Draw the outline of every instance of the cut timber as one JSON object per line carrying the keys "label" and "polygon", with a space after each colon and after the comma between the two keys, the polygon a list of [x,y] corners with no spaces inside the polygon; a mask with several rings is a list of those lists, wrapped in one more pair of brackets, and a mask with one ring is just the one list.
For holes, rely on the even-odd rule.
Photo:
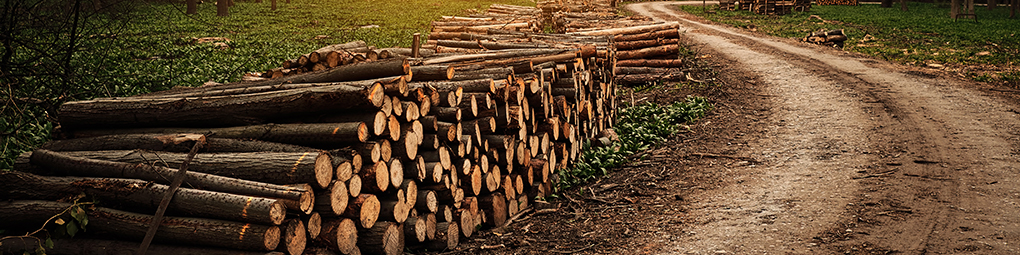
{"label": "cut timber", "polygon": [[318,87],[229,96],[181,98],[103,98],[85,101],[71,101],[60,106],[59,119],[61,126],[68,129],[170,126],[230,126],[260,124],[310,111],[335,111],[353,109],[368,109],[378,107],[382,104],[382,87],[378,85],[366,88],[346,85]]}
{"label": "cut timber", "polygon": [[[95,178],[81,177],[57,177],[41,176],[15,171],[1,171],[0,176],[0,183],[4,183],[5,187],[0,193],[0,195],[8,199],[59,200],[76,196],[82,193],[101,199],[112,205],[119,205],[127,208],[154,209],[158,206],[169,186],[133,179]],[[179,215],[184,215],[272,225],[278,225],[283,222],[286,210],[282,202],[273,199],[186,188],[179,188],[167,208],[169,212]]]}
{"label": "cut timber", "polygon": [[684,59],[627,59],[625,60],[621,59],[616,62],[617,67],[666,67],[679,68],[687,66]]}
{"label": "cut timber", "polygon": [[666,39],[679,38],[679,31],[676,29],[667,29],[663,30],[653,31],[649,32],[636,34],[627,34],[615,35],[613,41],[619,43],[619,42],[632,41],[650,40],[659,39]]}
{"label": "cut timber", "polygon": [[435,237],[426,247],[430,249],[441,250],[448,250],[456,248],[459,244],[460,232],[460,226],[455,222],[440,222],[436,224],[436,232]]}
{"label": "cut timber", "polygon": [[401,159],[392,159],[389,164],[389,168],[388,168],[390,184],[392,188],[400,188],[404,181],[404,167]]}
{"label": "cut timber", "polygon": [[[173,152],[189,152],[193,146],[193,142],[184,138],[199,134],[126,134],[122,135],[113,135],[61,140],[54,140],[43,144],[40,148],[55,151],[118,150],[126,150],[137,149]],[[213,138],[207,137],[205,145],[201,148],[199,152],[309,152],[318,150],[312,148],[288,144],[251,140],[245,140],[222,138]]]}
{"label": "cut timber", "polygon": [[679,44],[669,44],[655,47],[626,51],[616,51],[616,57],[621,60],[626,59],[640,59],[653,58],[659,56],[671,55],[675,55],[679,53]]}
{"label": "cut timber", "polygon": [[326,216],[339,216],[343,214],[344,210],[346,210],[349,197],[349,192],[347,189],[346,184],[342,181],[333,181],[324,192],[320,192],[316,197],[314,210]]}
{"label": "cut timber", "polygon": [[355,219],[357,224],[361,227],[367,228],[371,227],[375,224],[379,217],[381,206],[379,201],[375,195],[371,194],[360,194],[359,196],[350,200],[347,208],[342,215],[343,217]]}
{"label": "cut timber", "polygon": [[427,237],[427,233],[425,215],[420,215],[416,217],[409,217],[403,224],[403,235],[407,238],[412,238],[406,241],[416,243],[424,242]]}
{"label": "cut timber", "polygon": [[[164,217],[154,240],[165,243],[186,243],[196,245],[204,245],[234,249],[262,251],[270,251],[275,249],[279,243],[281,235],[279,227],[230,221],[194,218],[174,217]],[[98,233],[108,233],[125,239],[138,240],[142,238],[148,229],[153,216],[134,213],[100,207],[96,207],[87,213],[89,221],[88,230]],[[0,210],[7,219],[20,219],[33,222],[43,222],[72,205],[68,203],[34,200],[17,200],[0,202]],[[53,214],[54,208],[58,210]]]}
{"label": "cut timber", "polygon": [[507,203],[506,197],[502,194],[497,192],[486,196],[479,197],[479,205],[483,213],[486,220],[484,221],[490,226],[501,226],[505,223],[508,216],[507,206],[506,201]]}
{"label": "cut timber", "polygon": [[361,193],[362,184],[362,180],[360,176],[358,175],[353,175],[350,179],[345,182],[348,189],[348,190],[350,197],[356,197],[360,195]]}
{"label": "cut timber", "polygon": [[380,161],[371,165],[367,165],[359,172],[359,176],[361,177],[364,189],[370,192],[376,193],[385,192],[391,184],[390,183],[390,178],[389,167],[385,161]]}
{"label": "cut timber", "polygon": [[621,75],[615,76],[615,80],[617,84],[625,85],[642,84],[650,82],[661,81],[683,81],[687,80],[687,76],[682,73],[678,72],[674,73],[667,72],[665,73],[653,73],[639,74]]}
{"label": "cut timber", "polygon": [[609,35],[632,34],[644,33],[648,32],[655,31],[670,29],[675,29],[679,28],[679,23],[675,22],[670,22],[666,23],[654,24],[652,25],[636,26],[621,28],[614,28],[590,31],[578,32],[566,33],[569,35],[581,35],[588,36]]}
{"label": "cut timber", "polygon": [[402,223],[408,218],[411,208],[402,198],[396,199],[389,198],[388,200],[380,201],[380,215],[378,220],[383,221]]}
{"label": "cut timber", "polygon": [[[82,236],[73,238],[59,238],[51,239],[53,247],[46,247],[47,254],[107,255],[124,254],[139,249],[140,242],[118,240],[96,239],[87,239]],[[248,251],[229,249],[204,247],[191,245],[161,245],[155,244],[150,246],[145,254],[152,255],[278,255],[283,254],[278,252],[254,251]],[[31,238],[25,238],[14,241],[5,241],[0,248],[0,254],[18,254],[31,253],[44,245]]]}
{"label": "cut timber", "polygon": [[278,251],[285,252],[290,255],[299,255],[303,253],[307,242],[307,235],[305,226],[300,219],[291,219],[280,226],[282,237],[276,250]]}
{"label": "cut timber", "polygon": [[671,39],[656,39],[650,40],[628,41],[617,42],[613,45],[619,50],[629,50],[645,48],[658,46],[663,45],[670,45],[679,43],[679,38],[673,38]]}
{"label": "cut timber", "polygon": [[[410,72],[410,66],[406,59],[394,59],[378,61],[364,62],[341,66],[322,71],[303,73],[270,80],[255,82],[245,82],[231,83],[213,86],[208,86],[203,89],[223,89],[272,85],[310,83],[357,81],[406,75]],[[168,90],[146,94],[145,96],[161,95],[168,94],[175,94],[180,92],[180,90]]]}
{"label": "cut timber", "polygon": [[378,254],[395,255],[402,254],[404,247],[404,241],[402,228],[399,223],[382,221],[369,228],[359,229],[358,234],[358,240],[357,244],[361,251],[368,254]]}
{"label": "cut timber", "polygon": [[[310,183],[319,188],[325,188],[333,178],[334,172],[333,163],[329,153],[319,152],[280,153],[272,152],[237,153],[203,153],[195,155],[189,166],[188,170],[222,176],[275,184]],[[137,150],[130,151],[121,150],[117,151],[68,151],[62,153],[69,156],[128,163],[157,165],[166,164],[172,168],[179,168],[188,156],[186,153],[173,153]]]}
{"label": "cut timber", "polygon": [[415,204],[415,208],[420,211],[429,212],[436,212],[438,209],[438,201],[436,196],[436,192],[431,190],[419,190]]}
{"label": "cut timber", "polygon": [[350,148],[354,150],[364,158],[367,158],[371,162],[379,162],[382,158],[382,149],[381,147],[382,141],[366,141],[366,142],[353,145]]}
{"label": "cut timber", "polygon": [[356,122],[365,122],[372,135],[379,136],[383,135],[386,130],[388,122],[386,114],[381,111],[376,111],[374,112],[355,113],[342,115],[330,114],[326,114],[312,118],[303,118],[298,122],[309,123],[333,123]]}
{"label": "cut timber", "polygon": [[[70,175],[127,178],[132,178],[161,183],[167,182],[165,176],[173,176],[178,170],[164,167],[96,160],[69,156],[42,149],[37,149],[32,153],[31,163],[53,169],[59,169]],[[313,198],[308,190],[284,186],[237,179],[188,171],[185,180],[190,186],[201,189],[247,195],[286,199],[300,201],[303,208],[310,207]]]}
{"label": "cut timber", "polygon": [[329,248],[338,250],[344,254],[354,254],[358,249],[356,245],[358,238],[358,233],[355,222],[353,220],[345,218],[324,218],[322,224],[322,231],[318,237],[317,240],[329,246]]}
{"label": "cut timber", "polygon": [[334,147],[338,144],[356,143],[366,141],[368,137],[367,125],[360,122],[344,123],[296,124],[271,124],[218,128],[150,128],[128,129],[97,129],[74,132],[74,137],[89,137],[119,134],[174,134],[187,133],[204,134],[208,137],[221,138],[249,139],[312,146]]}
{"label": "cut timber", "polygon": [[448,80],[454,77],[454,71],[453,67],[449,66],[444,66],[431,65],[427,66],[412,66],[411,71],[413,74],[411,82],[427,81],[444,80]]}
{"label": "cut timber", "polygon": [[460,122],[450,123],[441,121],[437,123],[438,127],[437,133],[442,140],[449,142],[455,142],[462,134],[462,130],[460,126]]}
{"label": "cut timber", "polygon": [[306,231],[309,239],[314,239],[320,234],[322,226],[322,219],[319,213],[314,212],[306,216],[303,216],[302,219],[306,224]]}
{"label": "cut timber", "polygon": [[454,222],[456,222],[460,225],[461,229],[461,235],[467,239],[473,235],[477,225],[475,221],[475,215],[472,215],[468,209],[461,208],[463,209],[458,209],[453,212],[454,218]]}

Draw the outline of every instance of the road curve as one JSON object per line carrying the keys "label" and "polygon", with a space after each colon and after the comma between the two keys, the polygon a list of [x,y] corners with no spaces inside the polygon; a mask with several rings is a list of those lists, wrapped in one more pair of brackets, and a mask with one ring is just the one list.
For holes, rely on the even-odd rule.
{"label": "road curve", "polygon": [[766,164],[736,167],[735,171],[753,173],[747,181],[694,195],[691,214],[700,219],[681,238],[673,241],[662,253],[790,253],[809,254],[895,252],[906,254],[1014,254],[1020,252],[1020,155],[1020,116],[1016,104],[974,89],[970,81],[924,74],[903,67],[787,39],[756,36],[720,26],[695,22],[671,6],[678,4],[703,4],[699,1],[682,2],[649,2],[626,5],[627,10],[662,21],[679,21],[692,44],[731,63],[727,68],[751,73],[773,100],[772,124],[764,139],[749,143],[751,150],[743,152]]}

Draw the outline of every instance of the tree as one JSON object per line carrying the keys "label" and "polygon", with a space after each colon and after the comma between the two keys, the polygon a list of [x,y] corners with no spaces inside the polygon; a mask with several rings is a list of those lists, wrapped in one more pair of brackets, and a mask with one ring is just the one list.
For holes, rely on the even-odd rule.
{"label": "tree", "polygon": [[197,0],[187,0],[187,7],[186,14],[197,14]]}
{"label": "tree", "polygon": [[217,6],[217,16],[229,16],[229,14],[228,9],[230,0],[217,0],[216,4]]}

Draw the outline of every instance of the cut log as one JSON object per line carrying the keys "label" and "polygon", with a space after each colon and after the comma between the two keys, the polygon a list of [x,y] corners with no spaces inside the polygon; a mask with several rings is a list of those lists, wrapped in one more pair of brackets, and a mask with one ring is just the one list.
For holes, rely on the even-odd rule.
{"label": "cut log", "polygon": [[[163,243],[185,243],[243,250],[266,251],[274,250],[279,243],[281,235],[279,227],[230,221],[194,218],[174,217],[164,217],[154,240]],[[134,213],[100,207],[95,207],[87,213],[89,221],[88,228],[90,232],[111,234],[128,240],[139,240],[145,235],[153,216]],[[36,200],[17,200],[0,202],[0,211],[6,220],[18,219],[23,221],[40,223],[61,212],[73,204],[67,203]]]}
{"label": "cut log", "polygon": [[389,164],[388,173],[389,171],[389,178],[391,187],[396,188],[400,188],[404,180],[404,167],[401,159],[392,159]]}
{"label": "cut log", "polygon": [[335,218],[337,219],[324,218],[322,224],[322,231],[316,240],[327,245],[331,249],[337,250],[344,254],[355,254],[358,250],[356,245],[358,238],[358,232],[356,226],[355,221],[345,218]]}
{"label": "cut log", "polygon": [[348,190],[350,197],[357,197],[361,194],[362,184],[362,180],[360,176],[358,175],[353,175],[350,179],[345,182],[348,189]]}
{"label": "cut log", "polygon": [[436,196],[436,192],[431,190],[419,190],[415,204],[415,208],[421,211],[435,213],[438,209],[438,201]]}
{"label": "cut log", "polygon": [[[127,251],[134,251],[139,248],[140,242],[116,240],[96,239],[87,239],[81,236],[73,238],[56,238],[49,240],[54,246],[45,248],[48,255],[49,254],[106,255],[123,254]],[[175,245],[161,245],[155,244],[150,246],[145,254],[154,255],[269,255],[278,255],[283,254],[278,252],[250,251],[195,246]],[[6,241],[0,248],[0,254],[21,254],[34,252],[40,247],[45,247],[34,238],[25,238],[17,240]]]}
{"label": "cut log", "polygon": [[103,98],[85,101],[73,101],[61,105],[59,118],[61,126],[66,129],[177,126],[183,125],[205,127],[263,124],[278,119],[290,117],[295,114],[313,111],[335,111],[353,109],[366,109],[379,107],[382,103],[382,87],[378,85],[366,88],[346,85],[330,86],[268,92],[252,94],[205,97],[179,98]]}
{"label": "cut log", "polygon": [[302,254],[305,248],[307,240],[307,235],[304,223],[299,219],[291,219],[280,226],[282,237],[276,250],[292,255],[298,255]]}
{"label": "cut log", "polygon": [[626,51],[616,51],[616,57],[621,60],[628,59],[638,59],[653,58],[659,56],[671,55],[675,55],[679,53],[679,45],[675,44],[669,44],[656,47],[646,48],[634,50]]}
{"label": "cut log", "polygon": [[490,227],[495,226],[502,226],[506,221],[508,215],[506,201],[506,197],[502,194],[497,192],[486,196],[479,197],[479,205],[483,212],[483,216],[486,218],[486,222]]}
{"label": "cut log", "polygon": [[475,229],[477,225],[475,221],[475,215],[473,215],[466,209],[462,208],[454,211],[453,214],[454,220],[461,228],[461,235],[466,238],[471,237],[474,233]]}
{"label": "cut log", "polygon": [[364,228],[369,228],[373,226],[379,217],[381,206],[379,201],[375,195],[371,194],[360,194],[359,196],[354,198],[348,202],[348,206],[342,215],[343,217],[355,219],[355,223]]}
{"label": "cut log", "polygon": [[309,239],[316,239],[320,233],[322,228],[322,219],[319,213],[314,212],[306,216],[302,216],[302,220],[307,224],[305,228]]}
{"label": "cut log", "polygon": [[[322,151],[318,152],[283,153],[267,152],[241,153],[203,153],[195,155],[187,170],[222,176],[275,184],[308,183],[314,184],[318,188],[325,188],[333,178],[335,170],[329,153]],[[68,156],[128,163],[156,165],[165,164],[172,168],[179,168],[188,156],[186,153],[170,153],[135,150],[131,151],[122,150],[118,151],[68,151],[62,153]]]}
{"label": "cut log", "polygon": [[384,160],[370,165],[368,165],[359,172],[363,186],[364,189],[370,192],[377,193],[385,192],[391,184],[390,183],[390,174],[388,165]]}
{"label": "cut log", "polygon": [[434,240],[428,243],[427,248],[437,250],[450,250],[455,248],[459,245],[460,231],[459,225],[455,222],[440,222],[436,224],[436,232]]}
{"label": "cut log", "polygon": [[[160,183],[167,183],[165,176],[173,176],[178,170],[164,167],[96,160],[69,156],[42,149],[37,149],[32,153],[31,160],[33,164],[55,169],[59,169],[66,174],[86,176],[130,178],[140,179]],[[188,171],[184,181],[195,188],[239,194],[286,199],[301,201],[302,208],[309,208],[313,198],[308,190],[284,186],[237,179]]]}
{"label": "cut log", "polygon": [[614,47],[618,50],[630,50],[637,49],[646,48],[664,45],[675,44],[679,43],[679,38],[665,39],[656,38],[651,40],[626,41],[622,41],[614,43]]}
{"label": "cut log", "polygon": [[399,223],[393,222],[380,221],[370,228],[359,229],[358,234],[358,240],[357,245],[362,251],[368,254],[378,254],[395,255],[402,254],[404,247],[404,241],[402,228]]}
{"label": "cut log", "polygon": [[411,66],[411,72],[413,73],[412,82],[428,81],[443,80],[448,80],[454,77],[454,69],[450,66],[427,65],[429,66]]}
{"label": "cut log", "polygon": [[[169,186],[133,179],[96,178],[80,177],[57,177],[41,176],[14,171],[1,171],[0,176],[0,183],[4,183],[5,188],[0,192],[0,196],[10,199],[39,200],[61,200],[73,197],[83,193],[105,201],[109,205],[147,210],[156,208],[160,203]],[[278,225],[283,222],[286,210],[282,202],[273,199],[238,195],[226,193],[185,188],[179,188],[167,208],[171,215],[180,215],[211,218],[271,225]]]}
{"label": "cut log", "polygon": [[344,123],[294,124],[271,124],[218,128],[149,128],[127,129],[98,129],[77,131],[73,132],[73,137],[89,137],[120,134],[179,134],[183,133],[204,134],[208,137],[221,138],[250,139],[310,146],[317,146],[329,148],[335,148],[339,144],[346,144],[364,142],[368,139],[368,130],[366,124],[359,122]]}
{"label": "cut log", "polygon": [[349,190],[348,192],[345,182],[336,180],[332,182],[324,192],[320,192],[316,197],[314,210],[326,216],[339,216],[343,214],[346,209],[349,198]]}
{"label": "cut log", "polygon": [[625,34],[615,35],[613,39],[614,42],[639,41],[643,40],[666,39],[679,38],[679,30],[675,29],[663,29],[665,30],[652,31],[643,33],[633,34]]}
{"label": "cut log", "polygon": [[394,222],[399,223],[403,223],[408,217],[411,209],[403,199],[396,199],[390,198],[386,200],[380,201],[380,213],[379,220],[382,221]]}
{"label": "cut log", "polygon": [[426,241],[427,235],[425,215],[420,215],[416,217],[409,217],[403,224],[403,230],[405,238],[410,238],[406,241],[414,243],[420,243]]}
{"label": "cut log", "polygon": [[[123,135],[115,135],[59,140],[53,140],[44,144],[39,148],[55,151],[79,151],[102,150],[128,150],[137,149],[173,152],[189,152],[194,144],[185,138],[193,134],[125,134]],[[318,150],[312,148],[288,144],[251,140],[245,140],[207,137],[205,145],[201,148],[199,152],[309,152]]]}
{"label": "cut log", "polygon": [[459,122],[452,123],[439,121],[437,124],[439,127],[437,132],[440,138],[448,142],[455,142],[459,138],[460,138],[462,134],[462,130]]}

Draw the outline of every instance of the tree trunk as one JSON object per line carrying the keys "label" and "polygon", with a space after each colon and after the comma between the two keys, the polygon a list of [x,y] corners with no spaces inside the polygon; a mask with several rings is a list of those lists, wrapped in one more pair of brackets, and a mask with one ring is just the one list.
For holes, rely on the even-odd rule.
{"label": "tree trunk", "polygon": [[280,225],[282,237],[276,250],[291,255],[298,255],[302,254],[306,246],[307,240],[307,236],[304,223],[299,219],[290,219],[281,226]]}
{"label": "tree trunk", "polygon": [[993,10],[997,7],[998,3],[998,1],[996,0],[987,0],[987,10]]}
{"label": "tree trunk", "polygon": [[[13,171],[2,171],[0,175],[0,182],[5,183],[6,188],[0,194],[9,199],[63,200],[84,193],[104,201],[109,205],[125,208],[149,210],[157,208],[169,186],[132,179],[74,177],[47,177]],[[172,214],[211,218],[271,225],[278,225],[283,222],[286,210],[282,202],[275,199],[237,195],[233,194],[185,188],[179,188],[167,208]]]}
{"label": "tree trunk", "polygon": [[429,65],[429,66],[411,66],[412,78],[412,82],[430,81],[443,80],[448,80],[454,77],[455,70],[450,66]]}
{"label": "tree trunk", "polygon": [[[326,188],[334,177],[333,162],[328,152],[312,152],[281,153],[273,152],[233,153],[207,153],[197,154],[188,166],[189,170],[199,172],[227,177],[277,184],[310,183],[319,188]],[[116,151],[70,151],[62,153],[70,156],[110,161],[141,164],[166,164],[172,168],[179,168],[188,155],[184,153],[170,153],[135,150],[130,151],[120,150]]]}
{"label": "tree trunk", "polygon": [[186,2],[187,7],[186,10],[186,14],[197,14],[197,0],[187,0]]}
{"label": "tree trunk", "polygon": [[[113,135],[61,140],[53,140],[44,144],[39,148],[55,151],[78,151],[101,150],[131,150],[136,149],[171,152],[189,152],[193,146],[193,142],[186,142],[185,138],[192,134],[124,134],[120,135]],[[312,148],[294,145],[254,140],[243,140],[223,138],[211,138],[207,137],[205,145],[201,148],[199,152],[313,152],[318,150]]]}
{"label": "tree trunk", "polygon": [[348,202],[348,207],[344,212],[342,216],[348,218],[356,219],[356,224],[363,228],[371,228],[379,218],[381,206],[379,201],[375,195],[369,194],[360,194],[359,196],[354,198]]}
{"label": "tree trunk", "polygon": [[271,0],[271,11],[276,11],[277,9],[277,0]]}
{"label": "tree trunk", "polygon": [[127,129],[98,129],[73,132],[73,137],[90,137],[123,134],[168,134],[191,133],[204,134],[208,137],[218,138],[249,139],[292,144],[315,146],[326,148],[336,148],[344,144],[365,142],[368,137],[367,125],[360,122],[349,122],[343,123],[293,124],[271,124],[216,128],[149,128]]}
{"label": "tree trunk", "polygon": [[961,0],[951,0],[951,7],[950,18],[955,19],[960,13]]}
{"label": "tree trunk", "polygon": [[[901,11],[908,11],[907,2],[906,0],[900,0],[900,7]],[[972,4],[969,8],[971,11],[972,14],[973,12],[973,6]]]}
{"label": "tree trunk", "polygon": [[[31,163],[54,169],[59,169],[70,175],[77,175],[122,178],[133,178],[160,183],[167,183],[165,176],[173,176],[179,170],[164,167],[96,160],[69,156],[42,149],[38,149],[32,152]],[[184,182],[194,188],[238,194],[305,201],[310,204],[311,198],[306,190],[286,186],[263,183],[188,171]]]}
{"label": "tree trunk", "polygon": [[882,0],[881,3],[881,7],[884,8],[891,8],[892,6],[892,0]]}
{"label": "tree trunk", "polygon": [[356,245],[358,238],[358,231],[353,220],[345,218],[341,218],[337,219],[323,219],[322,232],[317,239],[318,241],[326,244],[330,249],[337,250],[344,254],[355,254],[358,249]]}
{"label": "tree trunk", "polygon": [[404,240],[402,228],[399,223],[382,221],[369,228],[359,229],[358,234],[359,238],[357,244],[362,251],[368,254],[376,254],[397,255],[402,254],[404,247]]}
{"label": "tree trunk", "polygon": [[679,38],[673,38],[671,39],[657,39],[649,40],[627,41],[623,41],[614,43],[614,47],[615,47],[619,50],[628,50],[644,48],[652,47],[671,44],[679,44]]}
{"label": "tree trunk", "polygon": [[652,58],[657,56],[670,55],[675,55],[679,53],[679,45],[675,44],[669,44],[656,47],[627,51],[618,51],[616,55],[618,59],[639,59]]}
{"label": "tree trunk", "polygon": [[[280,229],[274,226],[219,220],[177,217],[164,217],[154,240],[165,243],[185,243],[195,245],[204,245],[234,249],[261,251],[270,251],[276,248],[280,240]],[[111,234],[125,239],[139,240],[145,235],[153,216],[134,213],[100,207],[96,207],[87,213],[89,222],[87,227],[90,232]],[[57,213],[73,204],[57,202],[33,200],[19,200],[0,203],[0,211],[5,216],[5,220],[14,219],[37,222],[42,222],[54,215],[53,209],[58,207]]]}
{"label": "tree trunk", "polygon": [[376,108],[382,105],[383,92],[380,85],[376,84],[369,88],[344,85],[277,91],[253,94],[184,98],[106,98],[84,101],[73,101],[61,105],[59,119],[62,126],[69,129],[171,126],[228,126],[260,124],[302,113]]}

